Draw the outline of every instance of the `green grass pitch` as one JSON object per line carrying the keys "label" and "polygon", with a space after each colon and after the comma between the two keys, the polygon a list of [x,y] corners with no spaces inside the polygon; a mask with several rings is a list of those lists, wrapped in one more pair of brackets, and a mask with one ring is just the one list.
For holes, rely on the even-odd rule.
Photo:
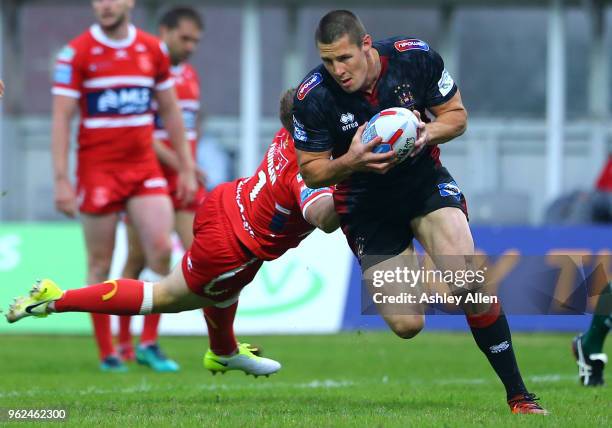
{"label": "green grass pitch", "polygon": [[[503,388],[468,333],[442,333],[424,332],[412,341],[401,340],[386,332],[354,332],[335,335],[241,337],[263,346],[265,354],[284,363],[281,372],[269,378],[255,378],[236,372],[214,376],[202,368],[201,361],[206,345],[203,337],[164,337],[161,342],[166,352],[183,365],[179,374],[157,374],[133,364],[128,374],[106,374],[98,372],[93,341],[88,337],[0,335],[0,407],[5,414],[7,408],[63,408],[69,411],[68,421],[52,426],[69,426],[252,427],[500,427],[532,426],[579,427],[612,427],[612,392],[610,387],[587,389],[577,385],[575,364],[570,353],[570,334],[514,334],[514,341],[522,371],[530,389],[541,397],[541,402],[552,414],[547,417],[510,415]],[[40,421],[15,426],[42,426]]]}

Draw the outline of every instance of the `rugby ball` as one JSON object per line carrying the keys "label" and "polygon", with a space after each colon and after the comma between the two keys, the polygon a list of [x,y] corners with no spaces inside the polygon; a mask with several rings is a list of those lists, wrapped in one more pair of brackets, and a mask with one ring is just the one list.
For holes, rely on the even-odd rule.
{"label": "rugby ball", "polygon": [[396,107],[383,110],[371,118],[367,124],[362,137],[362,142],[366,144],[378,136],[382,137],[382,143],[375,147],[373,151],[376,153],[384,153],[394,149],[400,162],[406,158],[413,148],[417,138],[418,120],[414,114],[409,110],[405,108]]}

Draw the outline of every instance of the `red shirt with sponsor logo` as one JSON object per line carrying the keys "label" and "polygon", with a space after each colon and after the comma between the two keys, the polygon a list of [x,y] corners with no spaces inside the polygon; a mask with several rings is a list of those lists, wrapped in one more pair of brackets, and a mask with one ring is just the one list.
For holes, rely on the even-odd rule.
{"label": "red shirt with sponsor logo", "polygon": [[310,189],[304,183],[299,173],[293,139],[287,130],[281,129],[275,136],[261,163],[253,176],[236,180],[231,192],[225,192],[224,204],[227,208],[226,212],[231,221],[234,231],[242,243],[257,257],[264,260],[272,260],[278,258],[289,249],[297,246],[315,228],[304,219],[310,205],[319,198],[332,196],[332,189],[328,187],[317,189]]}
{"label": "red shirt with sponsor logo", "polygon": [[[189,143],[194,159],[196,155],[197,138],[198,116],[200,105],[200,87],[198,75],[194,68],[189,63],[183,63],[176,66],[171,66],[171,75],[174,81],[176,91],[179,105],[181,109],[186,133],[186,137]],[[163,142],[168,148],[175,149],[171,143],[167,132],[159,115],[155,113],[155,126],[154,137]],[[168,176],[177,174],[175,170],[161,163],[165,175]],[[156,107],[154,102],[154,108]]]}
{"label": "red shirt with sponsor logo", "polygon": [[157,38],[130,25],[127,38],[122,40],[108,39],[99,25],[95,24],[63,48],[58,55],[54,73],[53,94],[79,99],[80,115],[80,125],[78,139],[78,165],[94,163],[98,166],[137,166],[141,163],[156,160],[152,145],[153,122],[152,101],[154,91],[170,89],[174,85],[170,73],[170,64],[165,46]]}

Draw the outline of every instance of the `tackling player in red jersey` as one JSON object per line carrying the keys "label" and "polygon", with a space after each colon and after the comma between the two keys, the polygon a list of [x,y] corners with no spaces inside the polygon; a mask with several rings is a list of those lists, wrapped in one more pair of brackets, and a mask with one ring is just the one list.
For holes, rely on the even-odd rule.
{"label": "tackling player in red jersey", "polygon": [[[185,133],[174,90],[166,48],[157,38],[134,27],[130,22],[130,12],[134,5],[134,0],[93,0],[92,5],[98,22],[65,46],[58,55],[54,73],[52,149],[55,185],[55,201],[58,210],[72,218],[80,210],[88,256],[88,282],[100,282],[108,278],[119,212],[127,210],[143,244],[148,268],[159,275],[167,274],[171,250],[172,206],[167,193],[166,181],[161,172],[152,147],[153,115],[151,104],[155,97],[180,163],[178,196],[188,204],[193,198],[196,188],[193,158],[184,140]],[[110,332],[110,317],[96,314],[92,316],[101,360],[101,370],[126,371],[114,349]],[[68,154],[71,119],[78,107],[81,116],[78,138],[77,185],[76,192],[68,177]]]}
{"label": "tackling player in red jersey", "polygon": [[[167,11],[160,19],[160,37],[167,47],[171,65],[170,69],[182,114],[186,132],[186,137],[194,160],[198,137],[200,90],[198,77],[194,68],[186,62],[196,49],[203,29],[203,21],[196,10],[186,7],[176,7]],[[193,200],[188,205],[178,198],[178,174],[180,165],[160,116],[156,113],[153,144],[165,178],[167,182],[174,209],[174,229],[177,233],[184,248],[189,248],[193,238],[192,226],[195,212],[205,195],[205,191],[201,183]],[[165,358],[159,358],[156,346],[160,314],[146,316],[140,340],[140,344],[135,353],[132,344],[132,338],[130,330],[131,316],[120,317],[119,338],[119,351],[122,359],[127,362],[136,359],[139,363],[147,365],[158,371],[167,371],[179,367]],[[130,222],[126,220],[128,243],[128,256],[122,275],[126,278],[137,278],[147,281],[155,281],[162,278],[146,267],[145,253],[139,241],[137,231]]]}
{"label": "tackling player in red jersey", "polygon": [[[327,232],[337,230],[339,223],[334,208],[331,188],[309,189],[299,174],[293,140],[291,136],[293,126],[291,116],[294,89],[286,93],[281,101],[281,118],[284,128],[277,133],[262,162],[253,176],[220,185],[212,191],[197,211],[193,227],[195,239],[179,264],[168,277],[154,283],[128,279],[118,279],[64,292],[50,280],[44,280],[35,285],[29,296],[20,298],[9,308],[7,318],[10,323],[29,316],[44,316],[52,312],[85,312],[128,315],[183,311],[205,307],[210,308],[229,307],[237,301],[241,289],[251,281],[264,261],[277,259],[288,250],[296,246],[317,227]],[[231,355],[219,355],[212,350],[207,351],[204,362],[205,367],[214,372],[238,369],[255,375],[275,373],[281,366],[275,361],[255,356],[247,349],[237,345],[232,331],[233,315],[222,319],[223,323],[215,325],[219,337],[232,338],[234,351]]]}

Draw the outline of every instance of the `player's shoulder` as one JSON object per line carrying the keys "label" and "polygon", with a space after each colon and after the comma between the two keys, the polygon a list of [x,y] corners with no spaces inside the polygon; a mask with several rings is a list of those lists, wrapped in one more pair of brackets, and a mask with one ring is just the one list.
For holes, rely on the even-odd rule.
{"label": "player's shoulder", "polygon": [[187,62],[184,62],[183,65],[184,66],[183,70],[183,74],[189,79],[199,79],[199,76],[197,71],[193,65]]}
{"label": "player's shoulder", "polygon": [[330,97],[335,83],[322,64],[309,72],[301,82],[296,91],[294,98],[294,109],[298,111],[304,109],[308,110],[315,109],[322,109],[326,104],[326,100]]}
{"label": "player's shoulder", "polygon": [[143,44],[154,51],[162,50],[166,55],[168,52],[166,45],[155,35],[147,32],[137,27],[136,28],[136,35],[135,42]]}
{"label": "player's shoulder", "polygon": [[396,36],[393,37],[377,41],[373,43],[373,47],[378,51],[381,56],[385,56],[402,61],[407,61],[414,57],[420,57],[427,56],[433,51],[427,42],[417,38],[409,36]]}
{"label": "player's shoulder", "polygon": [[95,40],[91,33],[91,26],[72,39],[64,46],[60,52],[60,57],[62,53],[64,56],[68,55],[72,52],[73,53],[78,53],[83,52],[91,46],[95,41]]}

